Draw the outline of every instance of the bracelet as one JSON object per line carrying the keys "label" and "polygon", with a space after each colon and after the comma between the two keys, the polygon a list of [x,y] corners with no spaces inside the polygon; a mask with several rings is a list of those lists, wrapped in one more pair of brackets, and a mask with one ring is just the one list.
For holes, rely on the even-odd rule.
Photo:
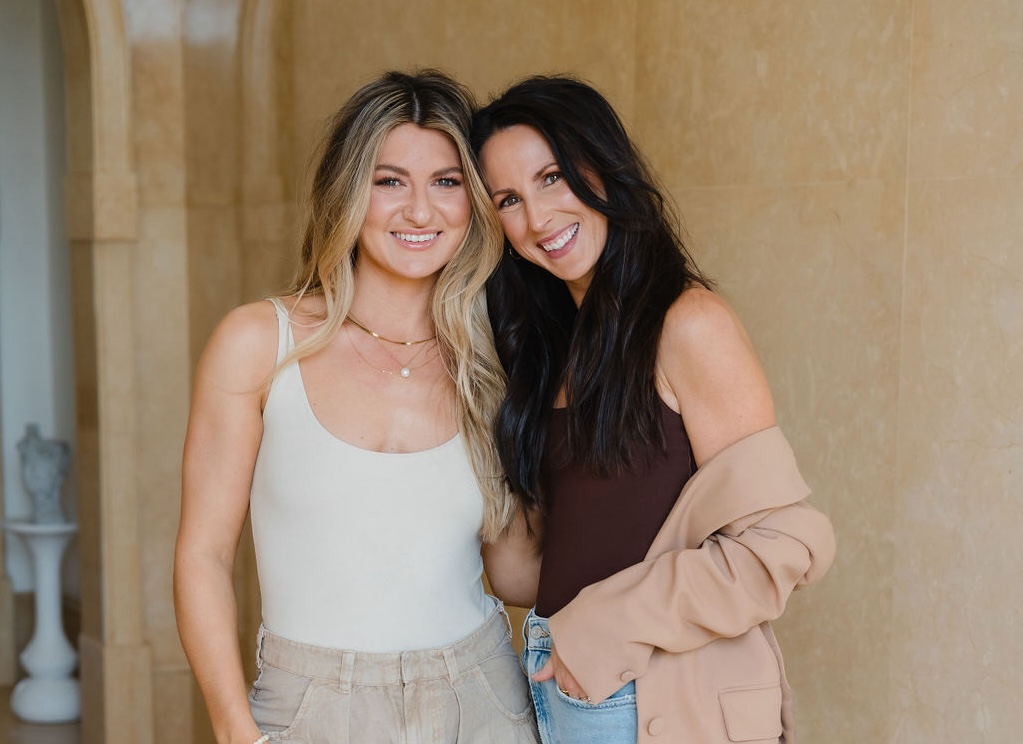
{"label": "bracelet", "polygon": [[266,744],[269,740],[269,734],[264,734],[258,738],[253,744]]}

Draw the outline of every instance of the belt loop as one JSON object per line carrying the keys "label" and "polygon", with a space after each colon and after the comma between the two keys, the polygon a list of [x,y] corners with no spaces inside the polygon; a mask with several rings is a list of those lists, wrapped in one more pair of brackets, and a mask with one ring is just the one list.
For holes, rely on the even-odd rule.
{"label": "belt loop", "polygon": [[456,656],[453,648],[449,646],[443,649],[443,655],[450,680],[454,681],[454,680],[458,679],[460,673]]}
{"label": "belt loop", "polygon": [[350,693],[352,690],[352,684],[354,677],[354,672],[356,657],[356,653],[348,651],[343,651],[342,654],[339,676],[339,683],[340,691],[344,693]]}
{"label": "belt loop", "polygon": [[261,672],[263,664],[262,655],[263,642],[266,632],[264,625],[261,622],[257,633],[255,659],[257,671]]}
{"label": "belt loop", "polygon": [[506,611],[504,603],[498,600],[498,610],[504,618],[506,629],[507,627],[507,633],[506,637],[510,640],[513,636],[513,631],[510,617]]}

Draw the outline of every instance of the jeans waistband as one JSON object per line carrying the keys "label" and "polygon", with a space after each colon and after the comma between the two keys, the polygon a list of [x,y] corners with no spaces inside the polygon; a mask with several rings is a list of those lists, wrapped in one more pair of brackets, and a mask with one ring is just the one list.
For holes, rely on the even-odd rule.
{"label": "jeans waistband", "polygon": [[552,641],[549,630],[548,619],[539,616],[531,609],[527,615],[523,624],[523,636],[526,648],[532,650],[544,650],[549,651],[552,646]]}
{"label": "jeans waistband", "polygon": [[446,647],[388,653],[371,653],[327,648],[300,643],[277,636],[260,626],[257,644],[257,667],[265,663],[296,675],[338,681],[343,685],[380,686],[444,677],[454,679],[489,656],[510,638],[509,622],[503,606],[498,602],[494,610],[477,630],[464,638]]}

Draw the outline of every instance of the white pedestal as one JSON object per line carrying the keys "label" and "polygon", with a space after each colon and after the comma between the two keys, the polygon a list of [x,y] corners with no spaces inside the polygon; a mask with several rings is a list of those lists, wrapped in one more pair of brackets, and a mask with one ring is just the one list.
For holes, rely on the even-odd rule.
{"label": "white pedestal", "polygon": [[60,568],[64,550],[78,527],[72,523],[41,524],[19,521],[4,522],[4,529],[19,536],[26,543],[32,558],[35,582],[35,626],[32,639],[19,657],[29,676],[16,684],[11,699],[11,710],[21,720],[34,723],[63,723],[77,720],[80,715],[80,694],[78,682],[71,675],[77,664],[77,654],[66,638],[62,624]]}

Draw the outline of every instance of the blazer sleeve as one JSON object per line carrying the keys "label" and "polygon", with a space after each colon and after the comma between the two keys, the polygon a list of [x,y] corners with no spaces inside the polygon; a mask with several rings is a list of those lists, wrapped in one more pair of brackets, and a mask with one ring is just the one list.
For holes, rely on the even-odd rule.
{"label": "blazer sleeve", "polygon": [[[780,616],[792,591],[818,580],[831,565],[835,551],[834,533],[827,517],[804,502],[801,493],[797,502],[745,514],[720,528],[692,549],[668,550],[585,588],[571,603],[550,618],[550,630],[559,655],[594,703],[604,700],[624,683],[643,675],[655,648],[676,654],[696,649],[717,639],[738,636],[761,623]],[[704,485],[713,486],[713,478],[704,479]]]}

